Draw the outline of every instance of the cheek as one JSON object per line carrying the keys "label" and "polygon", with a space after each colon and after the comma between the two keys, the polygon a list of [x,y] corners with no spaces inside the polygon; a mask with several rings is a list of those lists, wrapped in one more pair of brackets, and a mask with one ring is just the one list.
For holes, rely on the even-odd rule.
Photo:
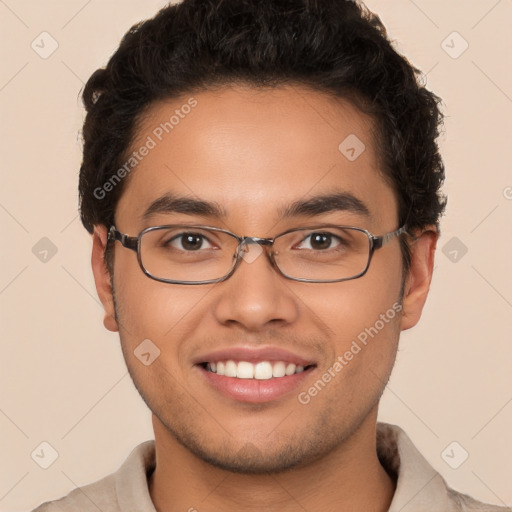
{"label": "cheek", "polygon": [[[358,335],[378,322],[377,326],[386,336],[391,326],[395,324],[399,315],[400,305],[396,302],[399,298],[401,286],[401,264],[383,266],[374,260],[368,271],[363,277],[345,282],[319,285],[317,289],[305,287],[297,293],[312,314],[311,318],[316,320],[330,338],[336,340],[337,350],[343,349],[349,340],[356,339]],[[384,315],[384,326],[382,326],[381,315]]]}
{"label": "cheek", "polygon": [[194,311],[209,291],[208,287],[200,287],[173,285],[162,283],[148,277],[143,273],[135,258],[120,258],[116,261],[114,281],[118,320],[123,343],[131,347],[140,343],[145,339],[150,339],[159,347],[168,345],[171,340],[177,349],[176,339],[181,339],[177,334],[185,329]]}
{"label": "cheek", "polygon": [[310,289],[304,289],[301,295],[310,312],[314,313],[311,316],[328,339],[332,340],[326,352],[327,358],[325,371],[338,361],[334,390],[342,381],[345,395],[349,389],[364,391],[374,395],[382,385],[382,380],[386,381],[393,365],[397,349],[400,330],[401,305],[398,301],[401,287],[401,264],[394,265],[388,261],[384,269],[375,264],[362,278],[322,287],[317,293],[313,294]]}
{"label": "cheek", "polygon": [[400,330],[401,305],[397,301],[400,289],[399,271],[396,276],[390,276],[377,282],[363,279],[341,283],[330,290],[326,289],[314,299],[311,294],[306,302],[310,310],[314,312],[326,336],[331,342],[326,352],[327,359],[318,372],[317,378],[309,388],[303,389],[298,403],[310,407],[311,414],[323,417],[326,423],[329,419],[340,424],[346,423],[347,427],[354,418],[363,418],[378,401],[389,378],[395,359]]}
{"label": "cheek", "polygon": [[187,351],[192,332],[197,323],[197,318],[193,322],[194,310],[208,290],[189,287],[186,290],[150,279],[140,272],[142,277],[135,277],[131,280],[126,279],[116,287],[120,341],[124,358],[131,375],[145,401],[153,408],[155,399],[154,394],[156,390],[166,389],[173,390],[165,394],[165,401],[172,401],[176,406],[184,400],[182,386],[175,383],[184,381],[188,375],[188,365]]}

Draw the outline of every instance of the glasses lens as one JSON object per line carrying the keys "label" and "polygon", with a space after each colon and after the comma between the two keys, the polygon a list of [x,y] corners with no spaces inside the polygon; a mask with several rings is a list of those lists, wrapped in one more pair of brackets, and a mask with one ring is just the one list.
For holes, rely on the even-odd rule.
{"label": "glasses lens", "polygon": [[283,273],[292,278],[326,281],[348,279],[359,275],[365,270],[368,264],[370,251],[370,240],[365,232],[352,228],[335,228],[327,226],[310,229],[301,229],[286,234],[276,239],[274,246],[276,252],[275,259],[277,264]]}
{"label": "glasses lens", "polygon": [[147,272],[156,278],[175,281],[186,282],[216,280],[228,274],[234,265],[237,242],[235,238],[223,232],[190,226],[173,226],[171,227],[159,228],[145,232],[141,239],[140,253],[142,263]]}
{"label": "glasses lens", "polygon": [[[224,232],[192,226],[166,226],[146,231],[141,238],[140,253],[142,264],[146,271],[155,278],[186,283],[191,282],[213,281],[225,277],[232,269],[236,260],[236,251],[238,244],[236,238]],[[323,226],[312,229],[299,229],[276,238],[273,249],[276,264],[285,275],[291,278],[321,281],[332,281],[352,278],[361,274],[368,265],[370,250],[370,240],[364,231],[353,228],[342,228],[327,226]]]}

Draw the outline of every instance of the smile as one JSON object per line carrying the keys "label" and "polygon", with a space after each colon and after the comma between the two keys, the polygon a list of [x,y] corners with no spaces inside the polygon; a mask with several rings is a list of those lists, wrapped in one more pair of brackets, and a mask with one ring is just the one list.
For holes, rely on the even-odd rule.
{"label": "smile", "polygon": [[233,360],[221,361],[204,363],[204,367],[207,371],[223,376],[240,379],[247,379],[266,380],[274,378],[280,378],[301,373],[311,365],[305,367],[290,362],[282,361],[261,361],[256,363],[252,363],[247,361],[241,361],[237,362]]}

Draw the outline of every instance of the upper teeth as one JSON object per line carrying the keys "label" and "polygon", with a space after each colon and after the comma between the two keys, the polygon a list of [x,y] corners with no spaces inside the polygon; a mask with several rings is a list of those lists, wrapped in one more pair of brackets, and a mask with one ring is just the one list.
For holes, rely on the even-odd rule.
{"label": "upper teeth", "polygon": [[207,369],[212,372],[229,377],[234,377],[242,379],[253,379],[265,380],[274,377],[280,377],[289,376],[304,371],[304,367],[282,361],[274,362],[263,361],[256,364],[244,361],[236,362],[232,360],[223,361],[207,363]]}

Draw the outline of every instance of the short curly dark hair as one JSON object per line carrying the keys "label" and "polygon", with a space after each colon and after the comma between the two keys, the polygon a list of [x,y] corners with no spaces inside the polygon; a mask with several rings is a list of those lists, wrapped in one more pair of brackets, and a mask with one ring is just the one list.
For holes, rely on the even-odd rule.
{"label": "short curly dark hair", "polygon": [[[127,32],[105,68],[96,70],[85,85],[83,99],[87,113],[83,128],[83,161],[80,169],[79,188],[81,220],[86,229],[92,233],[95,225],[112,226],[116,207],[123,190],[124,179],[103,198],[97,193],[122,165],[137,134],[137,127],[146,110],[153,102],[219,86],[242,83],[257,87],[274,87],[288,84],[305,86],[315,90],[351,100],[360,110],[373,116],[377,130],[377,142],[383,174],[397,193],[399,222],[406,224],[410,233],[430,225],[437,227],[447,201],[440,191],[444,176],[444,166],[436,141],[443,123],[440,98],[420,84],[420,72],[395,50],[380,19],[361,4],[347,0],[184,0],[180,3],[166,6],[150,19],[135,25]],[[401,240],[404,268],[408,271],[410,256],[408,242]],[[109,269],[113,270],[108,247],[104,258]]]}

